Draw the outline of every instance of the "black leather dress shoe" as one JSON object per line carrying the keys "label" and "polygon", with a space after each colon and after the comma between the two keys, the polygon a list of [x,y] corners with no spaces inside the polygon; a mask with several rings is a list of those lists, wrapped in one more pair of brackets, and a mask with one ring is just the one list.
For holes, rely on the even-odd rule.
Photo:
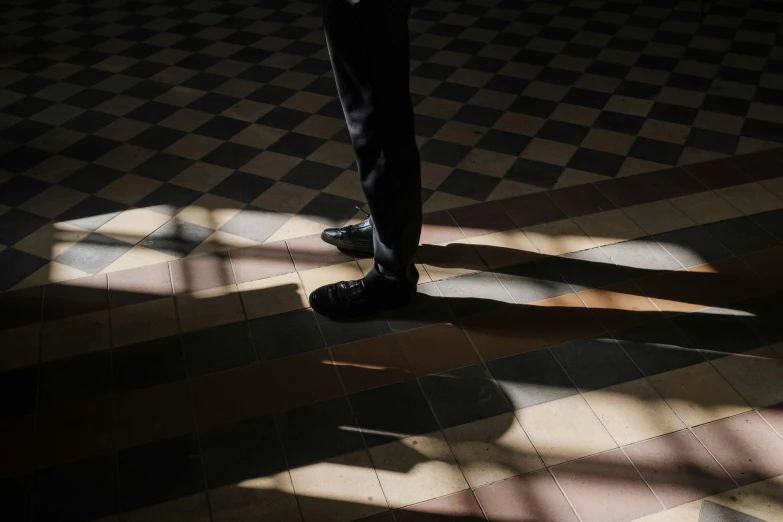
{"label": "black leather dress shoe", "polygon": [[369,315],[382,311],[408,305],[414,297],[415,290],[400,289],[395,286],[378,283],[368,283],[364,279],[327,285],[316,290],[309,296],[310,307],[317,313],[331,319],[340,320],[347,320]]}
{"label": "black leather dress shoe", "polygon": [[373,225],[369,218],[360,223],[340,228],[327,229],[323,231],[321,237],[323,241],[336,247],[345,250],[370,254],[374,252],[373,245]]}

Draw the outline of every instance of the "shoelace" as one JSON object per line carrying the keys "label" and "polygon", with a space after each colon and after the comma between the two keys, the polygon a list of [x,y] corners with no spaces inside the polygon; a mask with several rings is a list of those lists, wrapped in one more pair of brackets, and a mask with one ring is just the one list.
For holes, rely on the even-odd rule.
{"label": "shoelace", "polygon": [[354,207],[360,212],[365,215],[366,218],[370,218],[371,217],[369,213],[367,212],[362,208],[357,205],[357,206]]}

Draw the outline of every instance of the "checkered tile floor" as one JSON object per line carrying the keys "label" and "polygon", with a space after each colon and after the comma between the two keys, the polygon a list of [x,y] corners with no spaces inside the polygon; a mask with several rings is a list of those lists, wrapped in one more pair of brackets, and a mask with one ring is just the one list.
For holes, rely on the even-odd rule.
{"label": "checkered tile floor", "polygon": [[[0,21],[0,289],[44,283],[176,259],[189,255],[308,235],[355,218],[362,197],[328,61],[316,3],[280,0],[180,1],[115,0],[79,1],[3,1]],[[783,142],[783,4],[775,1],[707,1],[707,16],[699,23],[693,2],[471,0],[460,2],[420,0],[412,17],[412,83],[424,169],[425,210],[430,211],[760,150]]]}
{"label": "checkered tile floor", "polygon": [[2,521],[189,522],[524,522],[779,522],[783,517],[783,155],[783,149],[677,169],[654,172],[426,214],[419,257],[422,280],[412,305],[355,323],[335,323],[313,314],[303,296],[322,284],[360,276],[370,260],[353,258],[310,236],[0,293],[0,509]]}

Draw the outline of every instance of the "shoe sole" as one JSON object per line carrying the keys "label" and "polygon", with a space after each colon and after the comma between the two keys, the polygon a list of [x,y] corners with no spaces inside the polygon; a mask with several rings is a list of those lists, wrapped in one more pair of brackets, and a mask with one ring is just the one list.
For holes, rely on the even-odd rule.
{"label": "shoe sole", "polygon": [[354,242],[336,240],[322,233],[321,239],[326,243],[336,247],[339,249],[348,251],[352,252],[356,252],[370,254],[374,254],[374,249],[372,245],[365,247],[357,246]]}

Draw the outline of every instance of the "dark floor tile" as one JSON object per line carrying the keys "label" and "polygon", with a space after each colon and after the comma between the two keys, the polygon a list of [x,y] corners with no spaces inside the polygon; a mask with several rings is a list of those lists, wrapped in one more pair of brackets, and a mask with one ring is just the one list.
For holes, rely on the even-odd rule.
{"label": "dark floor tile", "polygon": [[29,522],[31,519],[31,512],[32,490],[33,489],[32,478],[28,476],[19,476],[0,479],[0,502],[4,506],[3,511],[3,517],[6,522]]}
{"label": "dark floor tile", "polygon": [[628,134],[636,136],[644,124],[646,120],[642,117],[606,111],[602,111],[594,123],[594,127],[598,128]]}
{"label": "dark floor tile", "polygon": [[213,92],[208,92],[208,93],[200,97],[190,104],[189,103],[188,108],[195,110],[212,114],[219,114],[237,104],[240,100],[236,98],[229,96]]}
{"label": "dark floor tile", "polygon": [[714,152],[721,154],[734,155],[738,147],[740,138],[738,135],[723,133],[706,129],[692,128],[686,142],[687,146]]}
{"label": "dark floor tile", "polygon": [[492,272],[477,272],[472,274],[452,279],[442,280],[435,283],[444,297],[454,316],[458,318],[494,309],[514,303],[506,288]]}
{"label": "dark floor tile", "polygon": [[160,181],[169,181],[194,163],[192,160],[165,153],[159,153],[154,156],[135,168],[133,173],[146,177]]}
{"label": "dark floor tile", "polygon": [[572,382],[549,350],[544,349],[525,353],[487,363],[488,368],[514,409],[519,409],[544,403],[570,396],[579,393]]}
{"label": "dark floor tile", "polygon": [[262,209],[253,207],[247,207],[236,215],[223,226],[221,230],[259,243],[263,243],[278,230],[289,220],[289,216],[283,214],[266,211]]}
{"label": "dark floor tile", "polygon": [[196,434],[190,434],[119,451],[119,478],[121,486],[121,505],[124,512],[187,496],[204,490],[204,482],[201,458],[199,452],[198,440]]}
{"label": "dark floor tile", "polygon": [[503,111],[469,104],[467,104],[455,114],[452,120],[468,124],[486,127],[491,127],[503,116]]}
{"label": "dark floor tile", "polygon": [[530,142],[532,138],[514,133],[502,131],[494,129],[490,129],[477,144],[476,147],[495,152],[516,156],[522,153]]}
{"label": "dark floor tile", "polygon": [[673,198],[703,192],[709,189],[683,168],[674,168],[661,171],[653,172],[639,175],[641,179],[648,183],[659,193],[665,198]]}
{"label": "dark floor tile", "polygon": [[137,202],[135,206],[139,208],[145,208],[151,211],[170,216],[176,215],[200,197],[202,193],[191,189],[168,183],[164,183],[152,192]]}
{"label": "dark floor tile", "polygon": [[551,200],[546,193],[535,193],[502,200],[499,203],[518,227],[523,227],[560,220],[567,217],[563,211]]}
{"label": "dark floor tile", "polygon": [[377,314],[355,322],[343,322],[330,320],[318,315],[316,317],[318,321],[323,335],[328,346],[333,346],[362,340],[377,337],[391,333],[391,331],[385,317]]}
{"label": "dark floor tile", "polygon": [[38,366],[31,366],[0,373],[0,421],[33,413],[36,407],[38,378]]}
{"label": "dark floor tile", "polygon": [[276,419],[289,466],[295,468],[304,466],[364,449],[364,443],[355,421],[349,402],[343,396],[276,414]]}
{"label": "dark floor tile", "polygon": [[2,162],[4,170],[17,174],[22,174],[52,156],[52,154],[41,150],[30,147],[23,146],[15,148],[2,155]]}
{"label": "dark floor tile", "polygon": [[181,131],[160,126],[152,126],[133,137],[130,141],[131,144],[148,149],[156,151],[162,151],[174,144],[187,134]]}
{"label": "dark floor tile", "polygon": [[455,167],[467,156],[470,151],[470,147],[458,144],[433,139],[427,142],[421,149],[421,160],[450,167]]}
{"label": "dark floor tile", "polygon": [[566,167],[523,158],[519,158],[505,175],[505,179],[548,189],[554,188],[565,168]]}
{"label": "dark floor tile", "polygon": [[480,522],[486,520],[481,508],[476,499],[473,491],[469,490],[431,500],[402,509],[394,512],[394,517],[387,520],[381,519],[369,519],[364,522],[391,522],[395,520],[399,522],[436,522],[446,520],[465,522]]}
{"label": "dark floor tile", "polygon": [[453,83],[446,81],[437,86],[430,94],[431,97],[439,98],[461,103],[465,103],[475,95],[478,90],[477,88],[465,85]]}
{"label": "dark floor tile", "polygon": [[550,349],[570,377],[581,391],[595,390],[630,381],[642,377],[642,373],[614,340],[609,338],[595,338],[576,341],[554,347]]}
{"label": "dark floor tile", "polygon": [[741,314],[740,320],[758,336],[769,344],[779,343],[783,341],[783,322],[780,321],[780,317],[783,317],[783,296],[779,293],[753,298],[740,302],[731,304],[733,309],[738,310]]}
{"label": "dark floor tile", "polygon": [[[240,169],[259,155],[262,151],[256,148],[240,144],[230,142],[226,142],[216,148],[201,159],[201,161],[212,164],[231,169]],[[244,198],[249,198],[249,193],[257,192],[257,196],[269,186],[264,187],[259,193],[257,187],[253,185],[248,185],[248,194]],[[230,177],[217,186],[224,184],[229,185],[229,191],[234,195],[240,195],[235,189],[236,185],[230,185],[230,182],[226,183]],[[236,197],[227,196],[239,200],[244,200]],[[221,189],[227,189],[225,185]],[[250,198],[248,202],[255,198]],[[260,176],[256,176],[263,180]]]}
{"label": "dark floor tile", "polygon": [[33,496],[34,500],[32,520],[36,522],[61,521],[90,521],[112,516],[119,512],[116,454],[109,453],[55,467],[40,470],[36,473]]}
{"label": "dark floor tile", "polygon": [[40,322],[42,318],[43,288],[39,286],[8,292],[0,293],[0,329],[12,328]]}
{"label": "dark floor tile", "polygon": [[10,248],[8,248],[0,252],[0,291],[5,291],[11,288],[24,279],[47,264],[48,260]]}
{"label": "dark floor tile", "polygon": [[[0,133],[0,139],[12,143],[25,144],[49,132],[53,127],[49,125],[31,120],[24,119],[9,127],[3,129]],[[4,198],[12,195],[5,193],[0,198]],[[23,178],[34,182],[33,178]],[[2,125],[5,127],[5,123]]]}
{"label": "dark floor tile", "polygon": [[484,89],[515,95],[517,95],[525,90],[529,84],[529,80],[499,74],[495,74],[484,86]]}
{"label": "dark floor tile", "polygon": [[712,94],[707,94],[701,106],[701,110],[705,110],[743,117],[747,115],[751,102],[746,100],[731,97]]}
{"label": "dark floor tile", "polygon": [[684,146],[667,142],[639,137],[636,140],[627,154],[631,157],[642,159],[648,161],[669,165],[676,165],[684,150]]}
{"label": "dark floor tile", "polygon": [[320,193],[308,203],[299,211],[299,215],[329,228],[344,226],[356,213],[357,202],[347,198],[326,193]]}
{"label": "dark floor tile", "polygon": [[742,129],[742,135],[748,137],[762,140],[778,142],[783,141],[783,124],[772,122],[747,118],[744,123]]}
{"label": "dark floor tile", "polygon": [[268,84],[261,87],[250,95],[249,99],[255,101],[278,106],[296,94],[295,90]]}
{"label": "dark floor tile", "polygon": [[271,151],[301,159],[307,158],[321,146],[325,143],[324,139],[291,132],[282,137],[268,148]]}
{"label": "dark floor tile", "polygon": [[575,169],[611,177],[616,176],[619,172],[625,161],[625,156],[589,149],[579,148],[569,162],[568,166]]}
{"label": "dark floor tile", "polygon": [[606,93],[579,88],[571,88],[561,102],[565,103],[587,107],[595,109],[602,109],[612,96]]}
{"label": "dark floor tile", "polygon": [[250,322],[250,329],[252,334],[259,360],[264,361],[278,359],[325,348],[325,343],[314,313],[308,309],[258,319]]}
{"label": "dark floor tile", "polygon": [[705,226],[705,230],[724,245],[736,255],[741,255],[763,250],[771,249],[780,245],[779,241],[756,223],[749,217],[741,217],[725,221],[710,224]]}
{"label": "dark floor tile", "polygon": [[545,470],[529,474],[481,487],[476,490],[476,495],[490,521],[497,522],[517,519],[522,512],[531,520],[547,520],[567,522],[574,522],[578,520],[571,506],[549,470]]}
{"label": "dark floor tile", "polygon": [[88,136],[71,145],[60,152],[61,155],[88,162],[92,162],[100,158],[120,145],[122,143],[97,136]]}
{"label": "dark floor tile", "polygon": [[447,428],[492,417],[510,411],[509,405],[482,363],[441,374],[428,376],[421,379],[421,385],[442,427]]}
{"label": "dark floor tile", "polygon": [[91,274],[97,274],[119,258],[134,246],[134,245],[96,233],[91,233],[81,241],[70,248],[55,258],[55,261]]}
{"label": "dark floor tile", "polygon": [[13,208],[0,215],[0,244],[10,246],[18,242],[37,230],[49,221],[46,218],[20,210]]}
{"label": "dark floor tile", "polygon": [[731,252],[708,232],[706,227],[695,227],[666,233],[655,236],[655,240],[685,268],[724,259],[731,256]]}
{"label": "dark floor tile", "polygon": [[404,382],[349,395],[349,399],[366,442],[369,447],[381,445],[412,436],[430,433],[438,430],[438,425],[417,381]]}
{"label": "dark floor tile", "polygon": [[604,253],[608,255],[613,262],[620,266],[628,267],[651,271],[668,270],[676,270],[682,268],[675,258],[673,257],[657,243],[650,240],[642,239],[612,245],[605,247],[601,247]]}
{"label": "dark floor tile", "polygon": [[152,124],[157,124],[180,110],[178,107],[153,101],[150,101],[136,108],[125,115],[124,117],[130,119]]}
{"label": "dark floor tile", "polygon": [[612,335],[638,367],[648,376],[704,362],[704,356],[697,350],[693,346],[686,336],[669,321],[659,321],[613,332]]}
{"label": "dark floor tile", "polygon": [[214,231],[205,227],[185,222],[181,222],[176,220],[171,220],[151,234],[140,243],[141,246],[163,252],[178,258],[184,257],[208,238]]}
{"label": "dark floor tile", "polygon": [[627,176],[599,182],[595,184],[596,188],[606,196],[613,203],[619,208],[627,207],[655,201],[659,201],[663,197],[656,190],[639,176]]}
{"label": "dark floor tile", "polygon": [[193,131],[194,133],[220,140],[229,140],[238,134],[251,124],[247,122],[221,116],[217,116],[209,120]]}
{"label": "dark floor tile", "polygon": [[121,393],[182,380],[187,376],[180,337],[174,336],[113,349],[112,356],[114,388],[117,393]]}
{"label": "dark floor tile", "polygon": [[719,160],[689,165],[685,168],[692,176],[711,189],[716,190],[723,188],[746,184],[752,182],[752,178],[735,166],[732,162]]}
{"label": "dark floor tile", "polygon": [[290,131],[297,127],[302,123],[308,119],[311,115],[305,112],[295,110],[282,107],[276,107],[257,120],[257,123],[266,126]]}
{"label": "dark floor tile", "polygon": [[704,500],[700,511],[699,522],[766,522],[761,519],[723,505],[706,500]]}
{"label": "dark floor tile", "polygon": [[63,222],[78,227],[90,230],[95,230],[117,216],[121,212],[127,208],[125,205],[94,196],[90,196],[74,206],[56,218],[56,222]]}
{"label": "dark floor tile", "polygon": [[495,177],[462,170],[456,169],[444,180],[438,188],[439,191],[470,199],[482,201],[488,198],[501,181]]}
{"label": "dark floor tile", "polygon": [[456,224],[460,227],[467,237],[476,236],[495,232],[508,231],[514,229],[515,225],[501,205],[496,202],[486,202],[459,208],[449,210],[449,212]]}
{"label": "dark floor tile", "polygon": [[583,126],[570,123],[553,120],[548,120],[536,134],[536,137],[573,145],[580,145],[589,132],[590,128]]}
{"label": "dark floor tile", "polygon": [[196,332],[183,336],[183,347],[189,377],[199,376],[247,365],[257,361],[252,338],[247,324],[244,322]]}
{"label": "dark floor tile", "polygon": [[700,311],[687,314],[677,317],[672,320],[676,327],[684,333],[694,347],[701,350],[708,359],[719,357],[729,353],[741,353],[759,347],[764,343],[757,337],[740,318],[725,311],[708,308]]}
{"label": "dark floor tile", "polygon": [[44,410],[59,408],[108,396],[112,391],[112,359],[110,351],[105,350],[89,354],[45,363],[40,366],[38,408]]}
{"label": "dark floor tile", "polygon": [[40,180],[23,176],[16,176],[1,184],[0,185],[0,204],[12,207],[20,205],[35,196],[39,194],[51,186],[50,184]]}
{"label": "dark floor tile", "polygon": [[677,124],[692,126],[698,114],[698,109],[677,105],[659,102],[654,103],[647,116],[649,118]]}
{"label": "dark floor tile", "polygon": [[518,96],[508,109],[511,112],[535,116],[541,118],[548,118],[557,107],[558,103],[553,101],[545,100],[524,96]]}
{"label": "dark floor tile", "polygon": [[336,167],[306,160],[297,165],[282,178],[282,181],[316,190],[322,190],[334,181],[344,170]]}
{"label": "dark floor tile", "polygon": [[101,190],[101,189],[115,181],[124,175],[124,173],[113,169],[94,164],[90,164],[61,181],[59,184],[65,187],[92,194]]}
{"label": "dark floor tile", "polygon": [[783,241],[783,210],[776,210],[755,215],[750,218],[777,238],[778,240]]}
{"label": "dark floor tile", "polygon": [[564,280],[557,269],[556,263],[551,260],[525,263],[503,268],[498,270],[497,277],[517,304],[525,304],[573,293],[571,286]]}

